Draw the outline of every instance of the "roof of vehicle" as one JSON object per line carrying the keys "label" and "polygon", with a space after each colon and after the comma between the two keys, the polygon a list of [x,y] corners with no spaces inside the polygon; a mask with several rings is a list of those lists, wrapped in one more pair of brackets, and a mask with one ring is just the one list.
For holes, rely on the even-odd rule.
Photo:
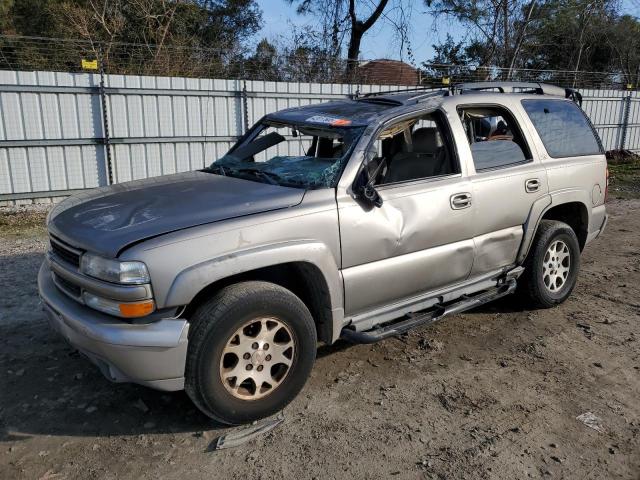
{"label": "roof of vehicle", "polygon": [[337,101],[291,108],[275,112],[267,115],[267,119],[272,121],[296,124],[312,124],[320,126],[332,127],[366,126],[373,120],[382,113],[387,111],[391,107],[401,105],[399,104],[392,104],[365,102],[357,100],[344,100],[342,101]]}
{"label": "roof of vehicle", "polygon": [[552,95],[571,99],[581,104],[581,95],[574,90],[536,82],[477,82],[458,84],[449,89],[421,87],[407,88],[400,90],[372,93],[352,99],[296,107],[278,111],[267,115],[267,119],[271,121],[298,125],[302,124],[329,127],[340,127],[363,126],[368,125],[378,117],[390,113],[394,109],[402,110],[406,107],[428,101],[443,101],[445,97],[460,94],[468,95],[473,94],[481,95],[492,94]]}

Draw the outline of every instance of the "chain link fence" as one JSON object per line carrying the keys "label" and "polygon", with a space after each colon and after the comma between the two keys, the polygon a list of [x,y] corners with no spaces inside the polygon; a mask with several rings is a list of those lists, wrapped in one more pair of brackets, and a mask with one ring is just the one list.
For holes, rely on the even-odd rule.
{"label": "chain link fence", "polygon": [[423,64],[416,66],[393,60],[348,60],[302,48],[281,55],[270,49],[259,49],[252,53],[232,50],[122,43],[0,35],[0,70],[75,72],[97,70],[110,74],[256,80],[295,82],[445,86],[461,82],[509,80],[542,82],[577,88],[635,89],[638,85],[628,84],[623,75],[616,72],[591,72],[585,71],[518,69],[464,65]]}

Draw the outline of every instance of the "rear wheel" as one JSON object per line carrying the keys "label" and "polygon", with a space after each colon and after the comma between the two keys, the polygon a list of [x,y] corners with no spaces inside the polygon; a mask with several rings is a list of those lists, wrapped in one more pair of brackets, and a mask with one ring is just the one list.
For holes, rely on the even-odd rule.
{"label": "rear wheel", "polygon": [[551,220],[542,220],[535,237],[525,264],[525,270],[520,280],[520,290],[535,307],[548,308],[564,302],[570,295],[575,285],[580,266],[580,247],[575,233],[570,226],[562,222]]}
{"label": "rear wheel", "polygon": [[268,416],[284,408],[303,387],[314,363],[317,345],[315,325],[308,309],[300,299],[284,287],[265,282],[246,282],[226,287],[196,311],[192,319],[186,373],[185,390],[200,410],[217,421],[228,424],[241,424]]}

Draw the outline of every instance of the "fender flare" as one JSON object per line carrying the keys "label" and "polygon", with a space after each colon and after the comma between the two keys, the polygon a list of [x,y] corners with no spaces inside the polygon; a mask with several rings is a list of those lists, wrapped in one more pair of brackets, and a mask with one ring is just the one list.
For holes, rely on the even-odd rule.
{"label": "fender flare", "polygon": [[344,307],[342,278],[337,265],[328,247],[321,242],[300,240],[266,245],[236,251],[230,254],[219,256],[191,266],[183,270],[176,275],[167,293],[166,305],[187,305],[194,299],[196,295],[208,286],[217,281],[239,274],[267,267],[296,262],[307,263],[312,265],[320,271],[325,280],[331,301],[330,307],[332,314],[332,342],[337,338],[343,325]]}
{"label": "fender flare", "polygon": [[544,216],[550,209],[563,204],[576,202],[581,203],[586,207],[587,213],[590,221],[591,211],[589,207],[591,202],[589,193],[581,189],[569,189],[552,193],[540,198],[533,203],[528,217],[523,227],[524,231],[523,240],[516,260],[518,265],[522,264],[527,256],[540,222]]}

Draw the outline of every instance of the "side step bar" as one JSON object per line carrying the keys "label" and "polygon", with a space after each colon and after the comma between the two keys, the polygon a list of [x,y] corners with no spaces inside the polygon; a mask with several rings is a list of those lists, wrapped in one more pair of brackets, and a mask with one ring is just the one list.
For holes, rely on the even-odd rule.
{"label": "side step bar", "polygon": [[343,328],[341,332],[341,338],[353,343],[361,343],[368,344],[377,342],[384,339],[404,333],[418,326],[432,324],[449,315],[460,313],[505,296],[513,292],[516,287],[516,279],[509,279],[506,283],[472,296],[463,296],[458,300],[448,305],[437,305],[428,311],[408,314],[409,318],[381,327],[377,327],[371,330],[365,331],[357,331],[349,327]]}

